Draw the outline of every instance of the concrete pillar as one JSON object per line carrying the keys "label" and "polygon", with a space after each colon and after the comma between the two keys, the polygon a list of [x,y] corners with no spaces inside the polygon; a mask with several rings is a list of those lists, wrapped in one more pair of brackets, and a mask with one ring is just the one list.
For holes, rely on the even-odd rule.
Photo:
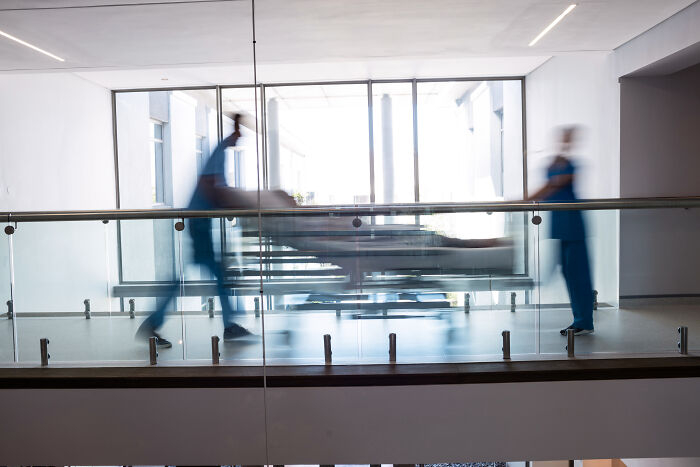
{"label": "concrete pillar", "polygon": [[381,99],[382,117],[381,123],[382,129],[382,152],[383,174],[383,203],[394,203],[394,169],[393,146],[393,128],[392,105],[391,97],[387,94],[384,94]]}
{"label": "concrete pillar", "polygon": [[280,156],[279,116],[279,105],[276,98],[270,98],[267,103],[267,123],[268,145],[268,175],[269,189],[281,189]]}

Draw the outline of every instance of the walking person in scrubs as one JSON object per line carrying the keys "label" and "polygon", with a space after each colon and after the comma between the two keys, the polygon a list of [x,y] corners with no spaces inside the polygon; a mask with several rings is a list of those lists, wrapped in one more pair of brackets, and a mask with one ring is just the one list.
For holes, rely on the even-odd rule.
{"label": "walking person in scrubs", "polygon": [[[573,329],[576,336],[593,333],[593,303],[594,299],[584,220],[581,210],[559,210],[551,212],[551,238],[559,240],[560,261],[570,300],[573,314],[573,323],[559,332],[565,336],[568,329]],[[559,151],[547,170],[547,184],[529,198],[549,202],[558,202],[573,203],[578,201],[574,188],[576,167],[570,158],[570,152],[577,135],[577,127],[567,127],[560,130]]]}

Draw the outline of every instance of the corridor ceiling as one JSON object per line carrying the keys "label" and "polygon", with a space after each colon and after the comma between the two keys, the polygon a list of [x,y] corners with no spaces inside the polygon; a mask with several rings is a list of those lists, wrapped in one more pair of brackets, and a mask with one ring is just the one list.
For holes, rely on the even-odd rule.
{"label": "corridor ceiling", "polygon": [[[553,55],[582,51],[604,51],[614,49],[694,2],[689,0],[578,0],[577,8],[532,48],[527,44],[572,2],[551,0],[255,0],[257,55],[261,81],[287,81],[346,73],[374,77],[458,74],[475,75],[491,69],[490,75],[514,75],[527,73]],[[0,71],[34,71],[65,70],[84,73],[86,77],[113,86],[140,76],[144,82],[168,81],[171,85],[183,80],[198,84],[252,79],[252,26],[251,1],[221,0],[0,0],[0,29],[66,59],[62,63],[0,36]]]}

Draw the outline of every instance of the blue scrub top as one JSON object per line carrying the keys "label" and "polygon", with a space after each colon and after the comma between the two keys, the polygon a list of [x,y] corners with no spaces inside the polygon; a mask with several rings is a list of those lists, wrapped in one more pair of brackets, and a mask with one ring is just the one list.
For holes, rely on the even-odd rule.
{"label": "blue scrub top", "polygon": [[[552,211],[551,220],[552,227],[551,232],[552,238],[567,241],[585,240],[585,230],[582,213],[578,210]],[[573,183],[568,183],[547,197],[544,201],[555,202],[576,202],[578,201],[573,188]],[[568,159],[564,162],[556,162],[549,166],[547,173],[548,180],[560,175],[575,175],[576,169],[575,165]]]}
{"label": "blue scrub top", "polygon": [[226,185],[225,171],[226,163],[226,149],[228,146],[226,139],[215,148],[215,149],[204,166],[200,175],[195,189],[187,209],[198,210],[202,210],[213,209],[217,207],[215,200],[211,200],[206,197],[201,187],[201,178],[207,176],[211,176],[215,177],[215,185]]}

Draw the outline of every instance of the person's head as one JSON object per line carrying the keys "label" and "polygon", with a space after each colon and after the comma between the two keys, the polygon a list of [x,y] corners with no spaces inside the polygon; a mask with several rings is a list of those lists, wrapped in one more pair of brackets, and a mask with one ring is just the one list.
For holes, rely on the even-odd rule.
{"label": "person's head", "polygon": [[575,143],[577,139],[578,135],[578,126],[564,126],[559,129],[559,138],[560,152],[564,154],[569,153],[572,147]]}

